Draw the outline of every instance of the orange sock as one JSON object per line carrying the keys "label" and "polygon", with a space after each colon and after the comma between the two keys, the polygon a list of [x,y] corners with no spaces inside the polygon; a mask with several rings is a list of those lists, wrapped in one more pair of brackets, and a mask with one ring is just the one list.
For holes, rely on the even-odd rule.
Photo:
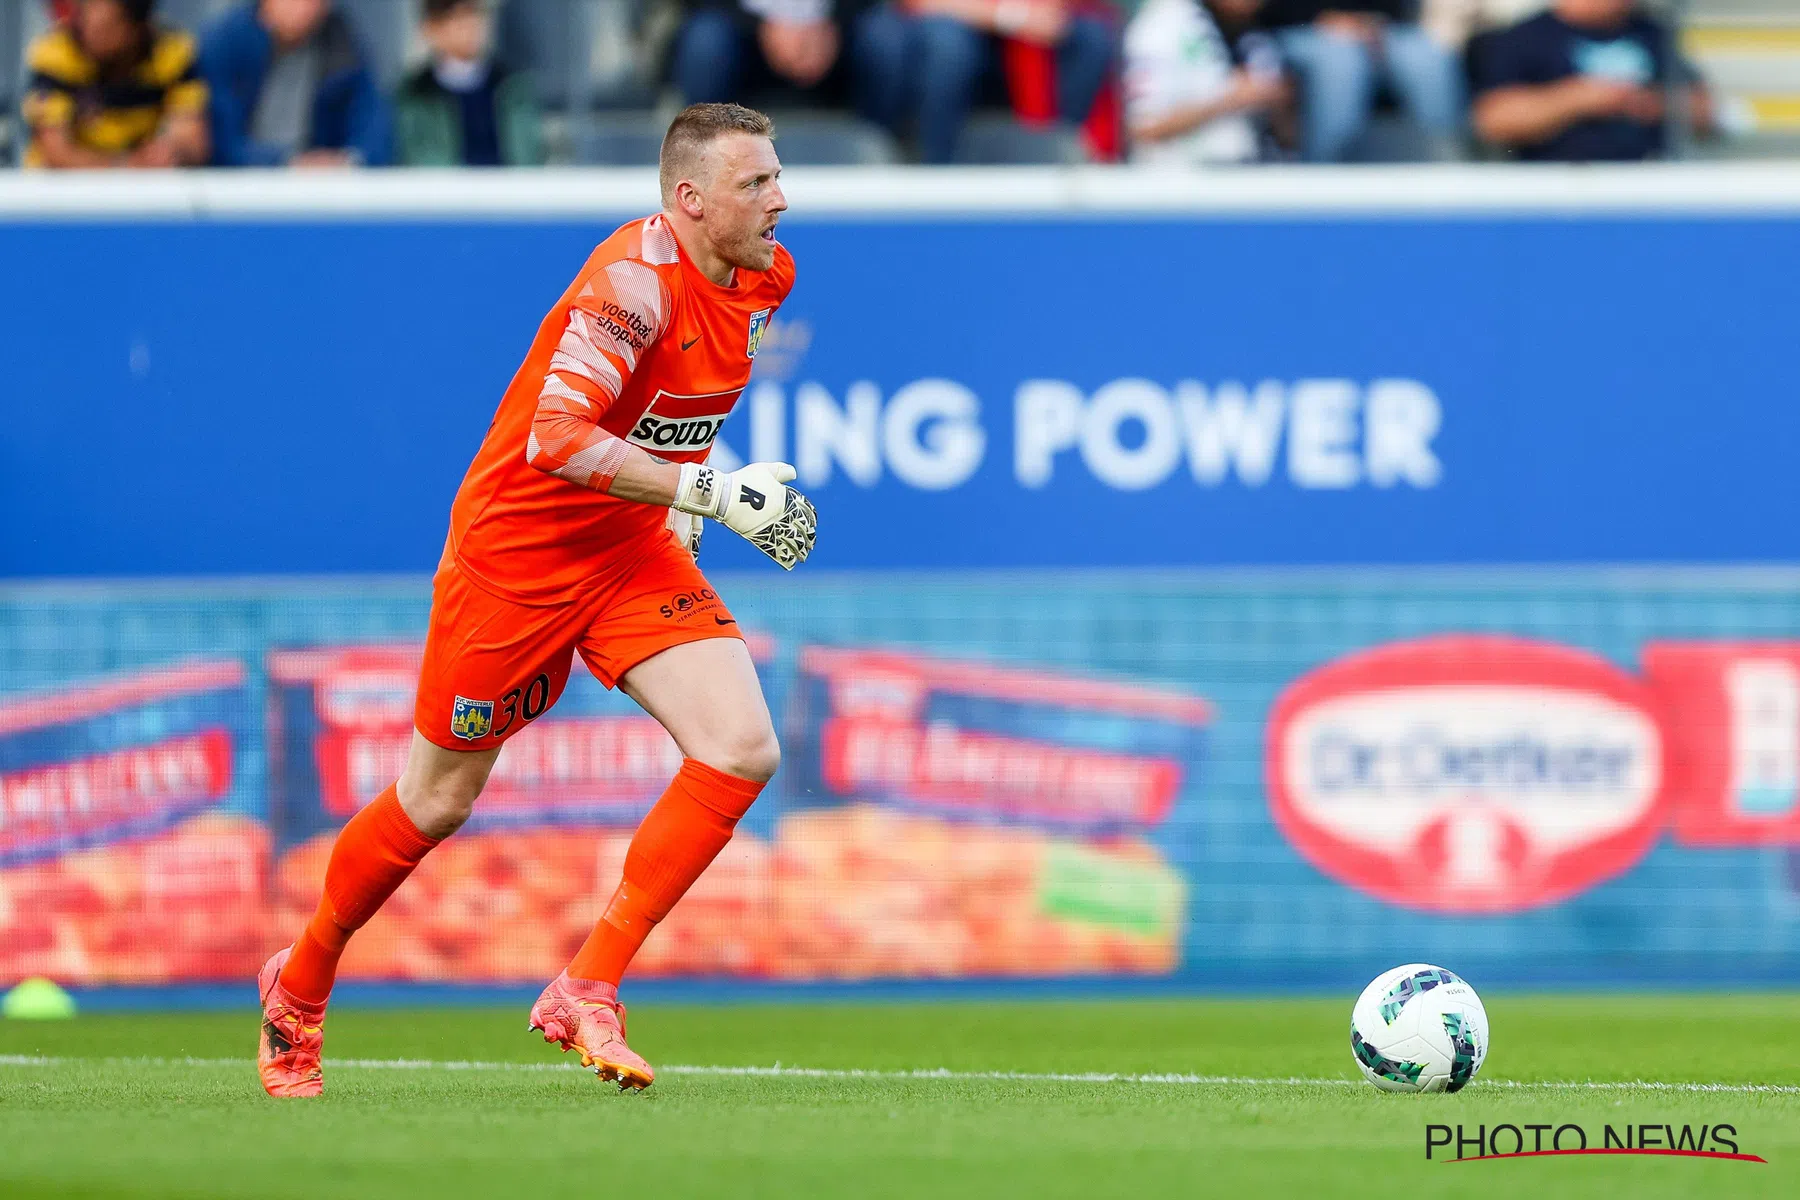
{"label": "orange sock", "polygon": [[346,824],[337,837],[328,864],[323,893],[316,912],[296,943],[280,975],[280,984],[297,999],[307,1003],[322,1003],[329,997],[341,955],[351,933],[365,924],[439,841],[422,835],[400,805],[395,786],[390,786]]}
{"label": "orange sock", "polygon": [[726,774],[694,759],[684,759],[681,769],[639,827],[627,851],[622,880],[602,917],[567,969],[569,977],[618,984],[626,968],[654,925],[662,920],[728,843],[737,824],[765,785]]}

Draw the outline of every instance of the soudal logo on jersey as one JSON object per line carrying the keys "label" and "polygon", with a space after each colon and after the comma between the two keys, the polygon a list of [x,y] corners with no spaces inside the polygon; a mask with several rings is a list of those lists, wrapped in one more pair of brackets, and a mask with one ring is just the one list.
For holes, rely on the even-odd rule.
{"label": "soudal logo on jersey", "polygon": [[871,716],[827,718],[821,731],[823,775],[829,789],[847,795],[877,794],[939,809],[1087,827],[1153,826],[1166,818],[1181,784],[1182,768],[1175,761],[1087,749],[957,728],[945,723],[922,724]]}
{"label": "soudal logo on jersey", "polygon": [[652,451],[697,453],[709,449],[742,389],[697,395],[678,395],[660,390],[633,426],[625,440]]}
{"label": "soudal logo on jersey", "polygon": [[1639,682],[1597,657],[1571,648],[1512,637],[1446,636],[1384,646],[1332,663],[1293,684],[1272,709],[1265,766],[1274,818],[1291,843],[1325,873],[1391,902],[1441,912],[1508,912],[1564,899],[1626,869],[1647,853],[1661,826],[1665,775],[1662,737],[1651,697]]}

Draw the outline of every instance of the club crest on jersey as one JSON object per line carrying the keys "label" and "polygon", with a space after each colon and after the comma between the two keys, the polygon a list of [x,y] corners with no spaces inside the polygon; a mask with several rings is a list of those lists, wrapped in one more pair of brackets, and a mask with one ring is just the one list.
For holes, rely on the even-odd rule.
{"label": "club crest on jersey", "polygon": [[628,442],[656,453],[701,452],[710,447],[741,390],[733,389],[728,391],[698,395],[680,395],[659,391],[635,422],[626,437]]}
{"label": "club crest on jersey", "polygon": [[749,319],[747,349],[747,358],[755,359],[763,336],[768,326],[772,310],[764,309],[751,314]]}
{"label": "club crest on jersey", "polygon": [[475,740],[488,735],[492,727],[495,702],[471,700],[458,695],[454,700],[451,724],[451,732],[460,739]]}

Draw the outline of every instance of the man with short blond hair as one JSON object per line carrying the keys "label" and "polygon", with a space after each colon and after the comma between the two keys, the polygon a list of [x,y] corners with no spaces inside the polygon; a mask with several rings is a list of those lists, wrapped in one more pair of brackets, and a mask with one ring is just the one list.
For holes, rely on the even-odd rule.
{"label": "man with short blond hair", "polygon": [[659,185],[665,210],[676,206],[676,191],[681,181],[692,177],[704,169],[702,157],[723,134],[737,132],[755,137],[772,139],[774,135],[773,123],[764,113],[735,104],[700,104],[691,107],[678,115],[666,132],[659,158]]}
{"label": "man with short blond hair", "polygon": [[737,622],[695,564],[702,517],[721,522],[790,570],[811,553],[817,523],[812,505],[790,486],[793,466],[759,462],[730,473],[705,465],[718,430],[746,385],[764,331],[794,283],[793,259],[773,236],[785,203],[768,118],[735,105],[695,105],[675,117],[662,153],[663,211],[625,224],[599,245],[542,323],[456,496],[434,592],[408,760],[400,779],[349,821],[334,844],[317,911],[294,945],[272,956],[258,977],[264,1011],[259,1063],[263,1085],[274,1096],[319,1095],[324,1011],[344,946],[433,848],[467,820],[505,741],[547,712],[563,691],[576,652],[602,684],[621,688],[664,726],[685,757],[679,772],[633,836],[618,885],[588,940],[531,1009],[530,1026],[624,1089],[649,1086],[655,1073],[627,1044],[618,982],[644,939],[720,852],[780,761],[773,723]]}

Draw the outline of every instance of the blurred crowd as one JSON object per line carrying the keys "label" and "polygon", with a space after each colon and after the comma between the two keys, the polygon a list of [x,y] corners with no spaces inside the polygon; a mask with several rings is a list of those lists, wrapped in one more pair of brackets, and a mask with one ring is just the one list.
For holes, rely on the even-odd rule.
{"label": "blurred crowd", "polygon": [[[593,0],[374,0],[258,0],[16,0],[46,6],[41,30],[24,48],[19,97],[21,163],[36,168],[523,166],[553,161],[652,162],[658,118],[682,102],[737,100],[776,112],[778,130],[798,128],[794,152],[818,162],[1023,162],[1121,159],[1166,165],[1520,158],[1541,161],[1636,161],[1666,155],[1673,139],[1710,134],[1714,110],[1703,80],[1679,55],[1673,29],[1636,0],[840,0],[606,0],[625,21],[573,22],[570,8]],[[641,114],[569,104],[567,63],[626,58],[637,65]],[[369,39],[371,13],[409,23],[410,67],[387,87]],[[561,44],[577,29],[599,40],[591,49]]]}

